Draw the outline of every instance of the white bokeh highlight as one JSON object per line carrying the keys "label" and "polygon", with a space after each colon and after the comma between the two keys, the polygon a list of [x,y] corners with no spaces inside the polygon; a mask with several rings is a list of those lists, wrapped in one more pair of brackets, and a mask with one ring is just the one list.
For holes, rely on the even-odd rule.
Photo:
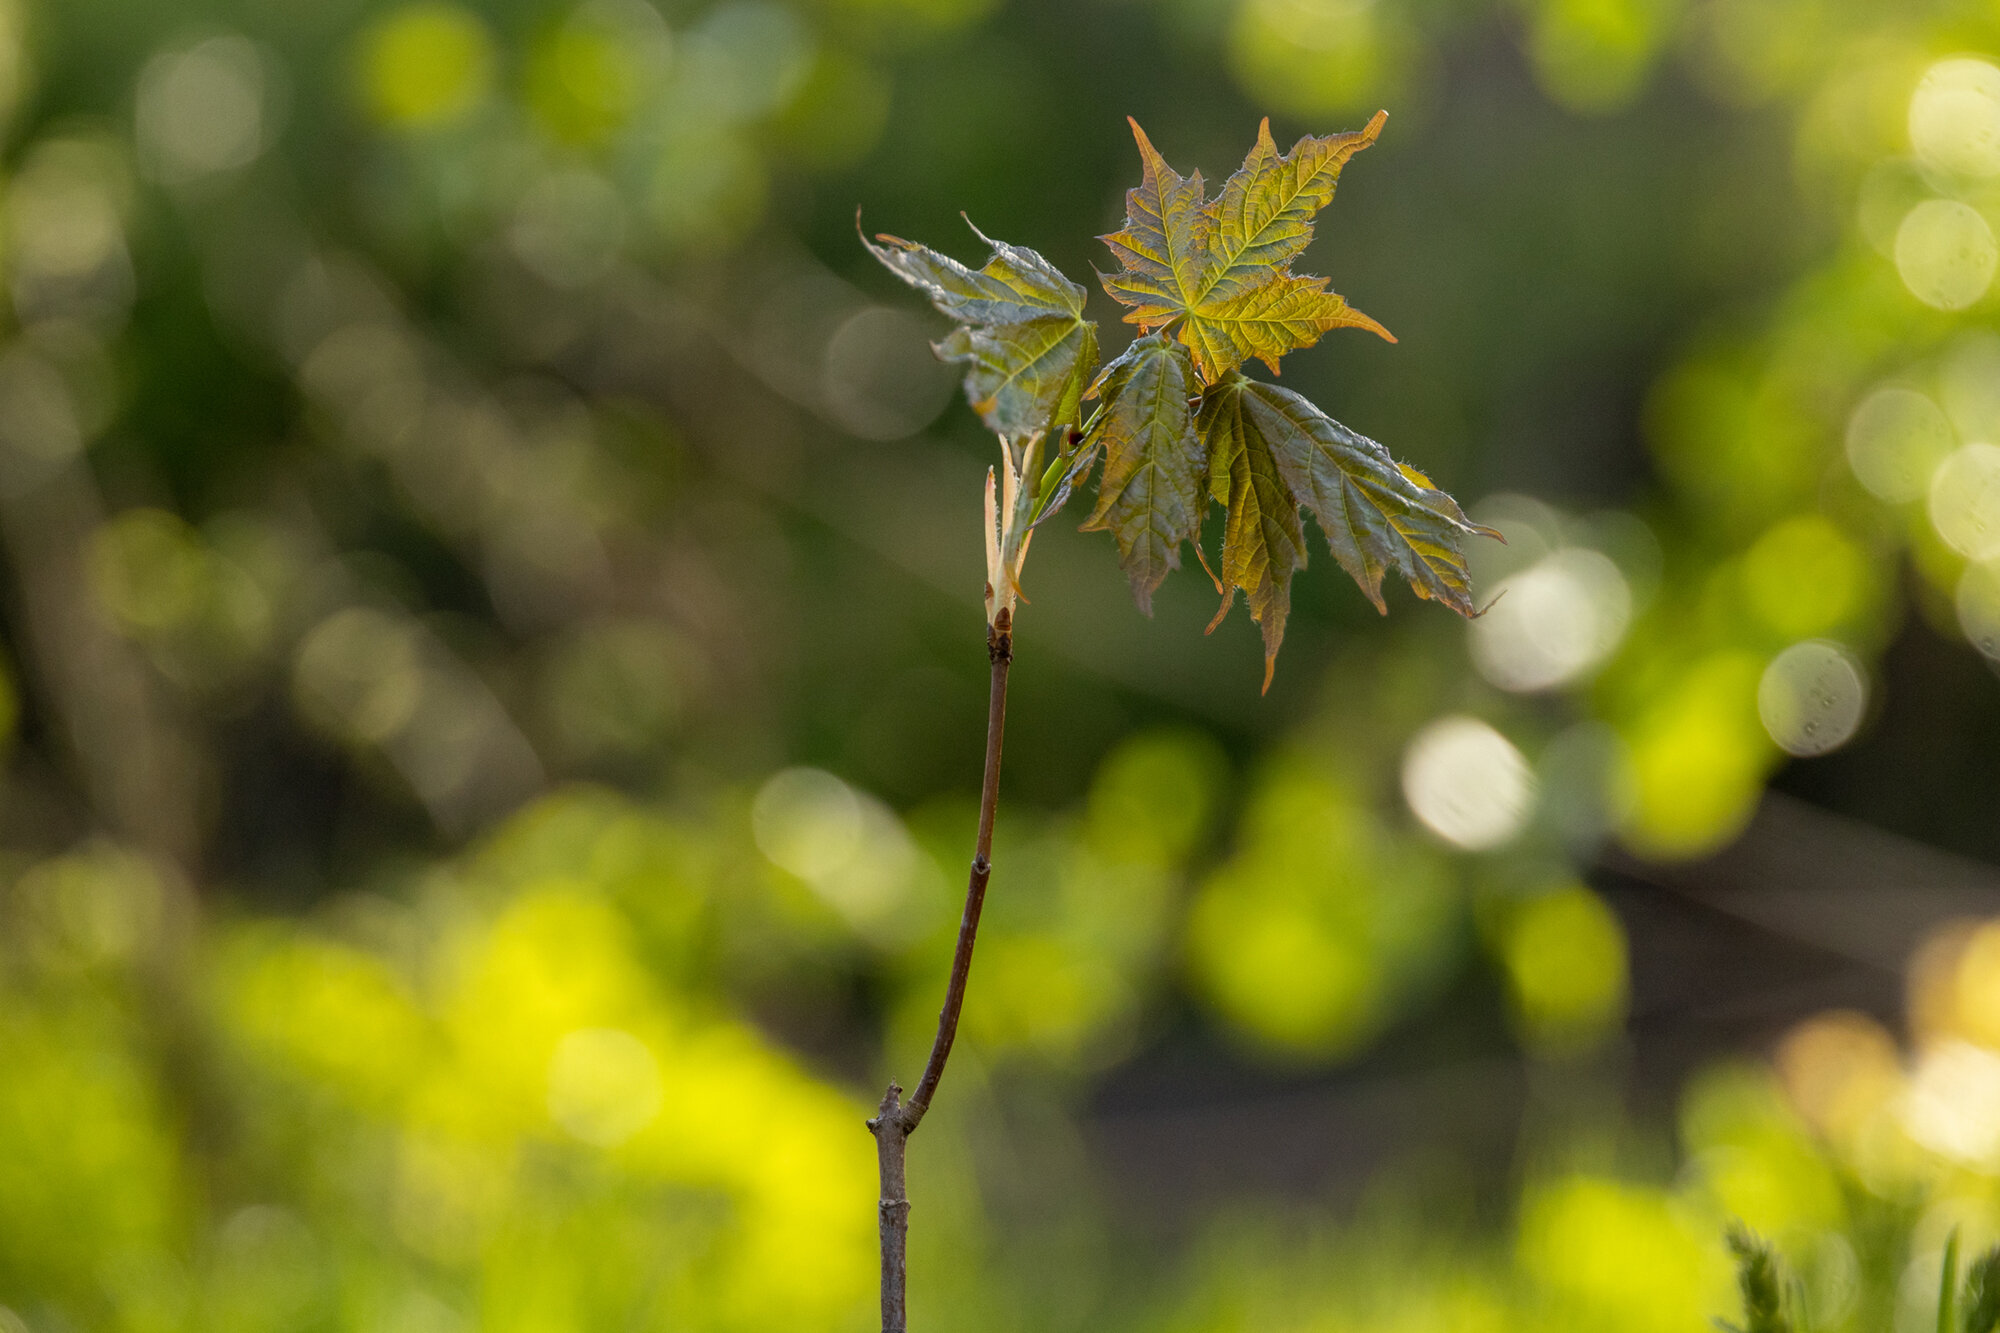
{"label": "white bokeh highlight", "polygon": [[1491,590],[1488,610],[1468,626],[1470,652],[1478,672],[1495,686],[1514,692],[1537,692],[1572,684],[1598,666],[1615,650],[1630,623],[1633,599],[1627,582],[1614,561],[1597,551],[1577,546],[1555,549],[1521,571],[1502,578]]}
{"label": "white bokeh highlight", "polygon": [[2000,555],[2000,447],[1976,442],[1960,448],[1945,459],[1935,471],[1929,490],[1929,517],[1940,539],[1955,551],[1973,561],[1988,561]]}
{"label": "white bokeh highlight", "polygon": [[1961,629],[1969,643],[1988,659],[2000,662],[2000,566],[1971,562],[1963,571],[1955,591],[1955,608]]}
{"label": "white bokeh highlight", "polygon": [[1908,114],[1908,128],[1912,150],[1923,163],[1937,170],[1966,177],[1989,177],[2000,173],[2000,68],[1983,59],[1959,57],[1939,61],[1928,69],[1913,92]]}
{"label": "white bokeh highlight", "polygon": [[928,900],[918,901],[921,877],[935,869],[918,849],[893,810],[823,770],[802,767],[784,770],[767,780],[754,798],[751,811],[752,833],[758,849],[772,864],[804,881],[811,891],[861,935],[883,945],[896,942],[929,926]]}
{"label": "white bokeh highlight", "polygon": [[162,52],[151,59],[141,73],[136,94],[136,133],[142,156],[152,174],[169,181],[186,181],[243,168],[259,157],[268,143],[268,81],[264,57],[252,41],[237,35],[215,36],[183,50]]}
{"label": "white bokeh highlight", "polygon": [[1845,450],[1851,469],[1862,486],[1879,499],[1899,504],[1924,497],[1937,467],[1957,444],[1951,421],[1934,400],[1919,391],[1904,386],[1886,386],[1873,391],[1854,408],[1846,429]]}
{"label": "white bokeh highlight", "polygon": [[1987,292],[2000,259],[2000,249],[1984,216],[1970,205],[1955,199],[1932,199],[1919,203],[1906,214],[1897,231],[1894,246],[1894,260],[1905,286],[1919,301],[1941,310],[1961,310],[1977,302]]}
{"label": "white bokeh highlight", "polygon": [[1852,654],[1840,644],[1818,639],[1796,643],[1777,655],[1763,673],[1757,694],[1760,718],[1773,741],[1790,755],[1810,758],[1830,752],[1851,741],[1865,714],[1868,697],[1867,678]]}
{"label": "white bokeh highlight", "polygon": [[1518,835],[1532,814],[1537,794],[1536,780],[1524,756],[1507,738],[1485,722],[1467,715],[1451,715],[1430,723],[1412,739],[1405,753],[1401,774],[1404,796],[1413,815],[1435,835],[1464,850],[1481,851],[1500,847]]}
{"label": "white bokeh highlight", "polygon": [[1931,1151],[1966,1164],[1989,1165],[2000,1151],[2000,1055],[1954,1038],[1937,1043],[1925,1051],[1917,1061],[1900,1108],[1903,1125],[1912,1140]]}

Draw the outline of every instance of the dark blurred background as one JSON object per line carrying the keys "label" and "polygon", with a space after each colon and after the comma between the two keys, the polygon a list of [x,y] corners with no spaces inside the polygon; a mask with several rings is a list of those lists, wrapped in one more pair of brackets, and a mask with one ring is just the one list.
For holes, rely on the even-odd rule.
{"label": "dark blurred background", "polygon": [[[994,447],[927,346],[944,326],[858,245],[855,221],[979,259],[959,213],[1088,281],[1138,170],[1126,114],[1182,169],[1225,177],[1267,114],[1281,143],[1391,115],[1380,143],[1354,160],[1304,262],[1401,340],[1342,333],[1288,360],[1284,380],[1434,478],[1508,538],[1475,550],[1476,622],[1396,593],[1383,620],[1318,551],[1268,697],[1247,615],[1204,637],[1213,591],[1190,566],[1139,616],[1105,537],[1048,523],[1026,571],[993,892],[958,1054],[913,1155],[913,1317],[920,1328],[1278,1333],[1699,1330],[1734,1307],[1723,1227],[1739,1218],[1779,1242],[1817,1331],[1930,1328],[1940,1251],[2000,1238],[2000,302],[2000,5],[1978,0],[7,0],[0,4],[0,727],[0,1330],[864,1330],[874,1317],[874,1166],[865,1108],[928,1047],[971,839],[984,713],[979,487]],[[1130,335],[1092,284],[1108,347]]]}

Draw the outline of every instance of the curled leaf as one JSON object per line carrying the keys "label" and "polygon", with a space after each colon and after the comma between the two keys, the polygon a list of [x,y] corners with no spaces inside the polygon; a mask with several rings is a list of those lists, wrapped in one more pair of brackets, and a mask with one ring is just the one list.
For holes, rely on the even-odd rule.
{"label": "curled leaf", "polygon": [[1017,438],[1078,422],[1083,392],[1097,366],[1097,326],[1083,317],[1086,292],[1036,252],[989,238],[971,228],[992,250],[987,263],[977,271],[920,244],[885,234],[863,244],[882,264],[929,298],[935,308],[960,325],[934,347],[941,358],[966,365],[966,396],[989,429],[1006,438]]}
{"label": "curled leaf", "polygon": [[[966,366],[967,397],[1004,444],[1007,468],[989,483],[989,619],[1018,599],[1018,569],[1034,527],[1056,512],[1102,459],[1096,502],[1083,528],[1112,532],[1136,601],[1144,612],[1188,540],[1224,599],[1211,631],[1242,592],[1263,634],[1267,690],[1288,618],[1290,577],[1308,563],[1303,512],[1313,514],[1335,557],[1377,608],[1387,610],[1381,584],[1394,570],[1417,594],[1475,616],[1462,540],[1500,534],[1475,524],[1430,479],[1289,390],[1246,378],[1237,368],[1258,359],[1276,373],[1283,356],[1342,326],[1368,329],[1393,342],[1387,330],[1329,289],[1328,279],[1291,272],[1350,157],[1375,142],[1387,118],[1380,112],[1359,132],[1303,138],[1281,155],[1264,122],[1248,157],[1211,200],[1199,173],[1181,177],[1132,121],[1143,177],[1126,195],[1126,225],[1105,237],[1119,268],[1099,278],[1142,334],[1093,381],[1098,352],[1096,326],[1083,318],[1084,292],[1035,252],[987,239],[992,255],[977,271],[915,243],[881,235],[869,250],[956,323],[936,351]],[[1199,539],[1210,500],[1226,510],[1219,562],[1212,569]],[[1100,407],[1079,427],[1083,402],[1100,396]]]}

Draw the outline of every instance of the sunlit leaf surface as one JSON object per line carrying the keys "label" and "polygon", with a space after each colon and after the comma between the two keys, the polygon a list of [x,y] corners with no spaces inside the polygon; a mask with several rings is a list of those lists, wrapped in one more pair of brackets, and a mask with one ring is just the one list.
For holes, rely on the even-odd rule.
{"label": "sunlit leaf surface", "polygon": [[1019,437],[1075,423],[1081,394],[1096,366],[1097,326],[1082,317],[1086,293],[1034,251],[989,239],[973,229],[992,249],[991,259],[976,271],[922,245],[884,234],[866,246],[885,266],[930,298],[935,308],[959,324],[936,348],[940,357],[967,365],[966,389],[969,400],[989,429],[1004,437]]}
{"label": "sunlit leaf surface", "polygon": [[1204,448],[1189,411],[1190,396],[1198,391],[1187,349],[1157,334],[1141,338],[1106,368],[1100,391],[1106,403],[1084,445],[1106,450],[1095,509],[1084,527],[1113,532],[1139,608],[1150,613],[1152,595],[1170,570],[1178,569],[1180,543],[1197,538],[1206,501]]}
{"label": "sunlit leaf surface", "polygon": [[1105,290],[1128,308],[1124,319],[1146,330],[1169,328],[1192,352],[1203,383],[1212,383],[1247,359],[1260,359],[1275,372],[1284,353],[1312,345],[1322,334],[1339,327],[1362,327],[1394,342],[1387,330],[1327,289],[1327,279],[1291,274],[1289,264],[1310,243],[1314,217],[1332,198],[1341,169],[1354,153],[1374,142],[1387,118],[1380,112],[1363,131],[1301,139],[1289,154],[1279,156],[1265,120],[1250,154],[1214,200],[1204,200],[1201,174],[1181,178],[1165,161],[1135,121],[1131,124],[1142,158],[1143,182],[1128,192],[1126,227],[1103,238],[1121,264],[1121,272],[1104,277]]}

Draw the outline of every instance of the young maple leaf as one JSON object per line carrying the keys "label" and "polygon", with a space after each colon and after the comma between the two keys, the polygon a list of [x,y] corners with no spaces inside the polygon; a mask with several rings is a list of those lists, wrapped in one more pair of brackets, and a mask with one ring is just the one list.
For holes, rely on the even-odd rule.
{"label": "young maple leaf", "polygon": [[1265,119],[1252,150],[1215,199],[1206,200],[1200,172],[1183,178],[1166,163],[1135,120],[1129,121],[1144,165],[1141,184],[1128,192],[1126,226],[1102,238],[1120,262],[1120,272],[1100,277],[1109,294],[1128,308],[1124,318],[1147,332],[1168,328],[1190,350],[1202,384],[1213,384],[1248,358],[1256,357],[1276,373],[1283,354],[1310,345],[1335,327],[1361,327],[1396,341],[1384,327],[1327,289],[1327,278],[1293,275],[1289,264],[1310,243],[1314,216],[1331,200],[1342,168],[1351,156],[1374,142],[1387,118],[1380,111],[1362,131],[1301,139],[1288,154],[1279,155]]}
{"label": "young maple leaf", "polygon": [[[1311,513],[1335,557],[1377,608],[1386,611],[1381,584],[1395,570],[1419,596],[1474,615],[1462,537],[1498,534],[1470,522],[1453,499],[1374,441],[1344,427],[1293,391],[1248,379],[1236,368],[1255,357],[1276,372],[1278,359],[1338,327],[1365,327],[1394,342],[1386,329],[1327,290],[1327,279],[1291,273],[1349,157],[1374,142],[1387,116],[1379,113],[1362,131],[1304,139],[1280,156],[1265,122],[1245,163],[1210,201],[1200,175],[1179,176],[1132,122],[1143,165],[1142,184],[1127,193],[1127,226],[1105,239],[1121,268],[1101,281],[1144,334],[1093,377],[1097,330],[1083,316],[1083,291],[1031,250],[991,241],[992,257],[976,272],[915,243],[882,235],[870,251],[959,325],[936,350],[967,365],[967,398],[1002,440],[1048,442],[1047,471],[1033,496],[1025,466],[1011,475],[1029,528],[1059,509],[1101,456],[1097,503],[1082,527],[1112,532],[1137,604],[1150,614],[1153,594],[1199,532],[1211,501],[1226,510],[1217,584],[1225,599],[1211,630],[1242,591],[1263,634],[1267,690],[1288,617],[1290,579],[1308,561],[1304,514]],[[1088,398],[1101,401],[1080,432],[1057,428],[1075,425]]]}
{"label": "young maple leaf", "polygon": [[1137,338],[1125,353],[1107,365],[1095,390],[1105,400],[1086,437],[1083,458],[1101,446],[1106,452],[1096,503],[1082,530],[1113,533],[1139,609],[1150,616],[1152,596],[1169,571],[1178,568],[1181,542],[1197,539],[1207,505],[1204,489],[1209,468],[1206,449],[1188,404],[1200,391],[1188,349],[1159,333]]}
{"label": "young maple leaf", "polygon": [[1461,537],[1496,534],[1470,522],[1453,500],[1374,441],[1349,430],[1291,391],[1247,379],[1236,368],[1254,356],[1276,373],[1278,359],[1338,327],[1365,327],[1394,342],[1385,328],[1326,289],[1327,279],[1294,275],[1289,266],[1311,241],[1314,216],[1331,200],[1344,163],[1378,137],[1387,115],[1379,112],[1361,131],[1304,139],[1280,156],[1264,121],[1249,156],[1213,199],[1206,199],[1201,175],[1179,176],[1132,121],[1143,169],[1141,184],[1127,193],[1127,225],[1104,239],[1121,265],[1101,282],[1146,334],[1107,367],[1091,391],[1105,400],[1086,430],[1081,457],[1104,451],[1097,506],[1084,527],[1111,531],[1141,610],[1178,559],[1181,542],[1198,539],[1207,494],[1226,511],[1217,584],[1225,599],[1211,630],[1242,591],[1265,639],[1267,688],[1288,617],[1290,579],[1308,558],[1301,510],[1313,514],[1335,557],[1378,609],[1387,611],[1381,587],[1387,571],[1400,573],[1418,595],[1474,615]]}
{"label": "young maple leaf", "polygon": [[1300,508],[1312,513],[1338,562],[1381,613],[1387,611],[1381,588],[1385,572],[1396,570],[1419,597],[1438,601],[1467,617],[1475,614],[1461,536],[1499,534],[1469,521],[1455,501],[1420,472],[1397,463],[1382,445],[1343,426],[1294,391],[1233,374],[1205,394],[1196,423],[1208,453],[1211,494],[1228,509],[1222,552],[1223,605],[1210,629],[1224,617],[1238,588],[1244,591],[1266,644],[1266,689],[1284,633],[1291,573],[1307,564]]}
{"label": "young maple leaf", "polygon": [[992,251],[987,264],[975,271],[925,246],[885,234],[862,244],[886,267],[927,296],[939,311],[958,324],[934,349],[940,359],[966,364],[966,396],[991,431],[1005,438],[1019,438],[1078,423],[1081,396],[1097,367],[1097,325],[1082,317],[1087,289],[1071,281],[1036,251],[990,239],[967,219],[967,225]]}

